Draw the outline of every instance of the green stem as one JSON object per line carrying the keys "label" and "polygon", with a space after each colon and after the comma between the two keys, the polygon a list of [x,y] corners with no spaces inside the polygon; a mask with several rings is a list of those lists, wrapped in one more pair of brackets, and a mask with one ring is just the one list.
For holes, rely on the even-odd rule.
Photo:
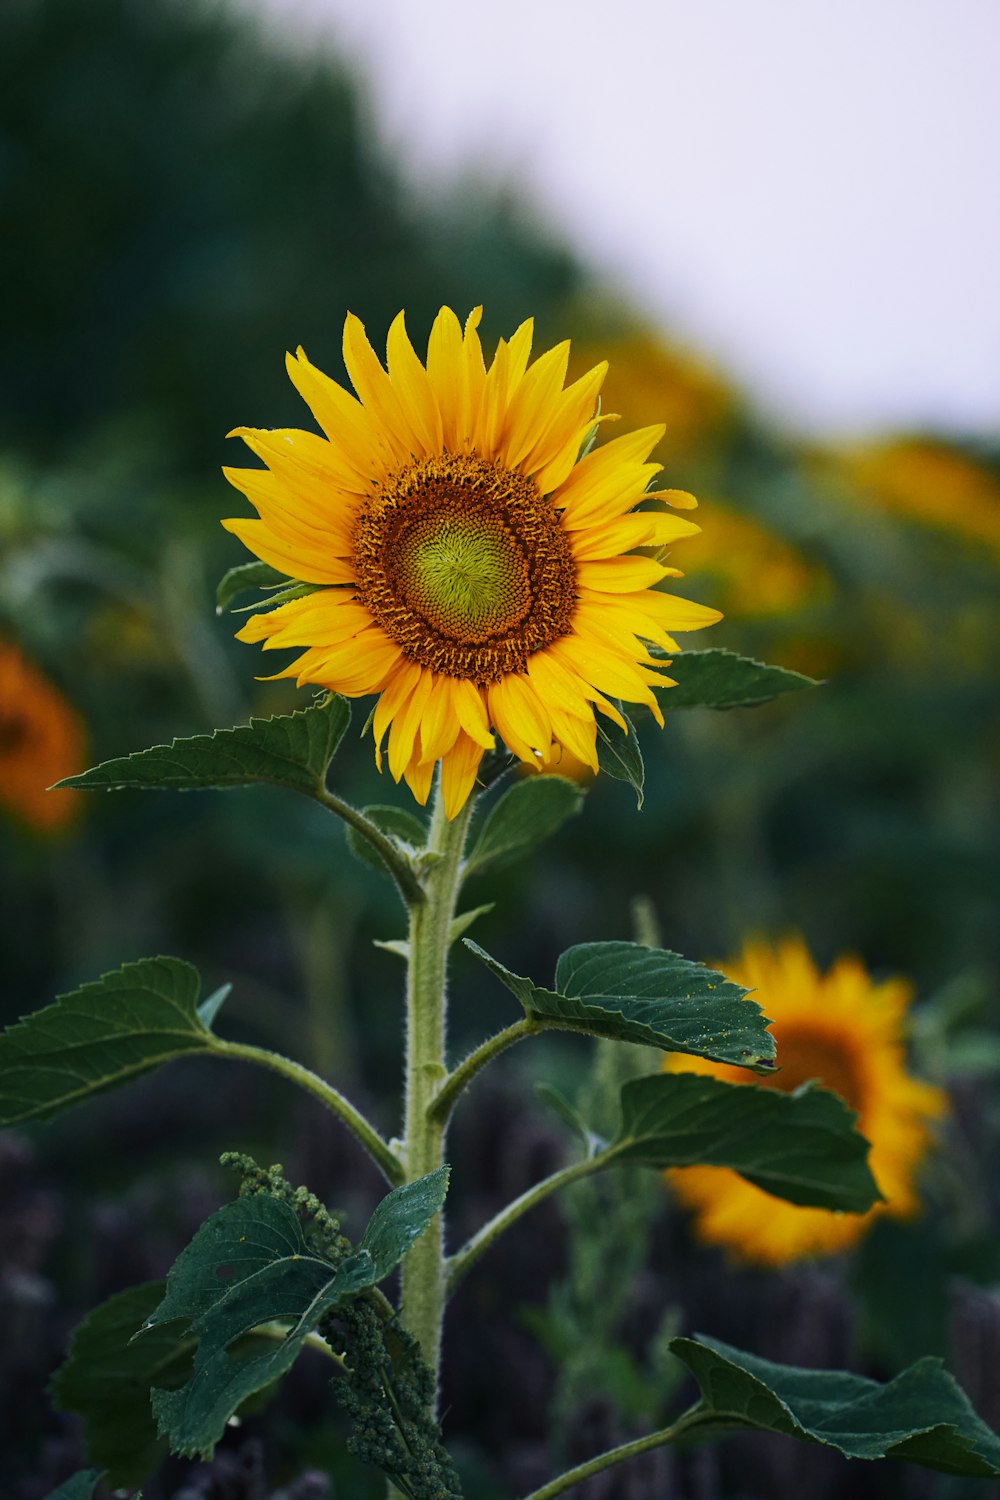
{"label": "green stem", "polygon": [[390,839],[369,819],[359,810],[326,788],[320,788],[314,794],[316,800],[333,812],[365,838],[386,864],[396,884],[405,905],[411,907],[422,902],[424,895],[423,886],[409,863]]}
{"label": "green stem", "polygon": [[447,1077],[434,1098],[429,1110],[429,1118],[446,1125],[459,1096],[481,1069],[509,1046],[520,1040],[544,1029],[544,1024],[536,1019],[525,1017],[488,1039],[467,1056]]}
{"label": "green stem", "polygon": [[673,1442],[697,1425],[703,1414],[699,1405],[695,1406],[680,1416],[673,1426],[621,1445],[575,1467],[530,1494],[524,1500],[550,1500],[605,1469],[646,1452]]}
{"label": "green stem", "polygon": [[596,1156],[584,1159],[559,1170],[527,1190],[503,1209],[482,1227],[447,1263],[447,1290],[450,1295],[468,1271],[493,1242],[524,1214],[562,1187],[602,1169],[608,1164],[609,1154],[602,1153]]}
{"label": "green stem", "polygon": [[[446,1002],[446,970],[452,927],[463,871],[462,856],[474,798],[449,822],[446,817],[438,778],[425,858],[426,870],[423,901],[410,907],[406,1041],[404,1155],[407,1182],[421,1177],[443,1164],[445,1123],[431,1116],[430,1106],[446,1072],[445,1057]],[[439,1365],[441,1326],[445,1301],[443,1215],[439,1213],[410,1249],[402,1263],[401,1310],[404,1327],[417,1338],[425,1358],[436,1379]]]}
{"label": "green stem", "polygon": [[359,1110],[336,1089],[304,1066],[267,1049],[213,1037],[210,1049],[212,1053],[261,1065],[294,1082],[318,1099],[347,1126],[372,1157],[392,1186],[400,1185],[406,1179],[403,1164],[390,1146]]}

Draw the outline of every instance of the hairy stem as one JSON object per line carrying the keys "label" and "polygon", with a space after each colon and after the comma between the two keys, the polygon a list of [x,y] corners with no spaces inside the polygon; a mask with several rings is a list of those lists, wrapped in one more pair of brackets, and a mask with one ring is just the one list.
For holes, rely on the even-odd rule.
{"label": "hairy stem", "polygon": [[[423,901],[410,907],[407,1003],[404,1152],[406,1182],[422,1177],[442,1164],[445,1122],[431,1117],[430,1106],[445,1074],[446,970],[452,927],[462,876],[462,858],[473,797],[450,823],[446,817],[438,780],[426,852],[427,862]],[[438,1213],[403,1259],[401,1310],[403,1325],[415,1336],[436,1379],[439,1366],[441,1327],[445,1300],[443,1214]]]}
{"label": "hairy stem", "polygon": [[564,1167],[527,1190],[503,1209],[482,1227],[447,1263],[447,1290],[450,1295],[471,1267],[492,1244],[526,1212],[563,1187],[601,1169],[608,1164],[610,1153],[602,1153]]}
{"label": "hairy stem", "polygon": [[656,1448],[670,1444],[697,1425],[702,1413],[700,1406],[694,1406],[686,1412],[670,1427],[618,1446],[573,1468],[527,1496],[524,1500],[550,1500],[605,1469]]}
{"label": "hairy stem", "polygon": [[472,1052],[449,1074],[434,1097],[429,1109],[430,1119],[446,1125],[459,1096],[480,1070],[510,1045],[545,1028],[543,1023],[535,1019],[525,1017],[491,1037]]}
{"label": "hairy stem", "polygon": [[359,1110],[336,1089],[303,1065],[267,1049],[213,1037],[210,1051],[215,1054],[258,1064],[294,1082],[318,1099],[347,1126],[377,1164],[391,1185],[396,1186],[406,1180],[403,1163],[384,1139]]}

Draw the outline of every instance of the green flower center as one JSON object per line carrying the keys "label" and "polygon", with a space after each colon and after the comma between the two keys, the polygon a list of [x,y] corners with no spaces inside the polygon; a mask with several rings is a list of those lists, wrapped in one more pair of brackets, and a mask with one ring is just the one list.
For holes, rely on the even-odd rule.
{"label": "green flower center", "polygon": [[575,563],[559,514],[528,477],[477,457],[442,455],[400,469],[360,507],[355,536],[354,561],[357,596],[408,659],[442,673],[484,684],[525,669],[529,656],[570,630],[577,599]]}
{"label": "green flower center", "polygon": [[400,539],[399,591],[416,611],[441,633],[472,643],[481,643],[523,619],[532,604],[527,562],[514,537],[496,516],[445,515],[420,518]]}

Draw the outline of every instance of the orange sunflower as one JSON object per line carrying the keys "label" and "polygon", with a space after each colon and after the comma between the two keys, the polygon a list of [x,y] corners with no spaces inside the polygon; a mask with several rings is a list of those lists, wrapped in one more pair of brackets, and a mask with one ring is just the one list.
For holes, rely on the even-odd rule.
{"label": "orange sunflower", "polygon": [[251,500],[260,518],[224,522],[257,556],[310,589],[303,595],[250,618],[239,639],[303,650],[280,674],[350,696],[378,695],[372,727],[379,768],[386,735],[389,772],[425,803],[438,762],[446,814],[453,818],[470,795],[483,754],[501,741],[527,765],[545,764],[559,745],[597,771],[595,709],[626,727],[614,700],[643,704],[664,723],[653,689],[673,685],[648,645],[676,651],[671,632],[697,629],[720,619],[719,612],[661,591],[656,585],[677,571],[636,548],[661,548],[699,529],[666,507],[691,508],[696,502],[682,491],[649,489],[661,466],[647,461],[664,428],[648,427],[592,448],[603,363],[567,387],[568,342],[530,362],[532,322],[523,323],[486,366],[478,333],[480,308],[461,326],[451,310],[443,307],[432,325],[425,366],[409,342],[401,312],[390,326],[384,369],[355,316],[347,316],[343,354],[356,397],[311,365],[301,350],[287,361],[289,374],[323,431],[236,429],[266,469],[225,469],[226,477]]}
{"label": "orange sunflower", "polygon": [[[945,1113],[944,1093],[908,1072],[904,1047],[906,1016],[913,997],[911,986],[898,978],[875,984],[856,957],[840,957],[827,974],[820,973],[801,939],[793,936],[774,947],[751,941],[738,958],[719,967],[752,990],[773,1022],[779,1071],[756,1083],[790,1092],[812,1078],[841,1096],[858,1115],[857,1128],[871,1143],[870,1166],[885,1201],[861,1216],[796,1206],[773,1197],[729,1169],[709,1166],[677,1169],[667,1174],[681,1201],[695,1213],[695,1234],[704,1242],[723,1246],[735,1259],[772,1266],[845,1249],[861,1238],[879,1212],[905,1219],[919,1211],[916,1172],[931,1140],[931,1123]],[[743,1069],[670,1053],[663,1064],[667,1070],[706,1073],[729,1082],[746,1083]]]}
{"label": "orange sunflower", "polygon": [[0,801],[16,818],[39,832],[57,832],[69,822],[76,808],[79,794],[69,789],[47,790],[54,782],[84,770],[84,728],[75,710],[12,641],[0,639]]}

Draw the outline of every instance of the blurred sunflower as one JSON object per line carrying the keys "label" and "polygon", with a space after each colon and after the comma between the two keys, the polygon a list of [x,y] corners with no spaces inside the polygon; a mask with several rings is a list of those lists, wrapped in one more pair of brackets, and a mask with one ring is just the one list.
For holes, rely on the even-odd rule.
{"label": "blurred sunflower", "polygon": [[829,579],[823,570],[806,560],[796,548],[752,517],[713,502],[711,506],[711,526],[692,548],[687,570],[692,577],[708,576],[717,584],[720,600],[728,614],[747,616],[786,614],[829,594]]}
{"label": "blurred sunflower", "polygon": [[289,375],[325,433],[240,429],[236,432],[269,468],[223,471],[258,510],[259,519],[224,521],[258,557],[313,589],[249,620],[239,639],[305,650],[281,675],[351,696],[380,695],[372,718],[378,765],[387,733],[389,771],[424,804],[439,760],[446,814],[455,817],[471,791],[483,753],[495,747],[494,728],[512,753],[536,769],[559,744],[597,771],[595,708],[625,726],[612,698],[644,704],[664,723],[652,688],[673,685],[644,643],[677,650],[669,632],[697,629],[720,619],[719,612],[656,590],[655,585],[677,571],[632,549],[664,546],[699,529],[661,504],[690,508],[696,502],[680,491],[647,489],[662,466],[647,461],[664,428],[650,426],[583,453],[596,432],[595,405],[606,368],[602,363],[565,388],[569,344],[560,344],[529,364],[533,323],[524,322],[486,368],[478,334],[479,309],[461,326],[451,309],[442,308],[431,330],[425,368],[410,344],[401,312],[390,326],[384,370],[356,317],[345,320],[344,360],[358,400],[310,364],[302,351],[288,361]]}
{"label": "blurred sunflower", "polygon": [[[723,1246],[735,1259],[772,1266],[845,1249],[861,1238],[878,1212],[908,1218],[920,1208],[914,1177],[930,1140],[930,1122],[944,1114],[945,1098],[941,1091],[911,1076],[906,1065],[903,1034],[913,989],[899,978],[875,984],[857,959],[842,956],[825,975],[819,972],[801,939],[792,936],[773,948],[761,942],[750,942],[738,958],[720,967],[751,989],[772,1019],[780,1070],[761,1083],[790,1092],[812,1078],[841,1096],[858,1115],[857,1129],[871,1142],[870,1166],[886,1202],[860,1216],[791,1205],[773,1197],[725,1167],[692,1167],[667,1173],[681,1201],[695,1213],[695,1235],[704,1242]],[[738,1068],[673,1054],[665,1060],[666,1070],[706,1073],[729,1082],[746,1083],[746,1074]]]}
{"label": "blurred sunflower", "polygon": [[849,476],[866,490],[868,496],[888,510],[948,530],[971,541],[984,543],[1000,556],[1000,478],[944,442],[929,438],[904,438],[860,449],[845,456]]}
{"label": "blurred sunflower", "polygon": [[0,639],[0,801],[18,820],[41,832],[57,832],[67,825],[75,810],[79,794],[71,790],[47,791],[54,782],[84,770],[84,735],[82,723],[72,707],[12,641]]}

